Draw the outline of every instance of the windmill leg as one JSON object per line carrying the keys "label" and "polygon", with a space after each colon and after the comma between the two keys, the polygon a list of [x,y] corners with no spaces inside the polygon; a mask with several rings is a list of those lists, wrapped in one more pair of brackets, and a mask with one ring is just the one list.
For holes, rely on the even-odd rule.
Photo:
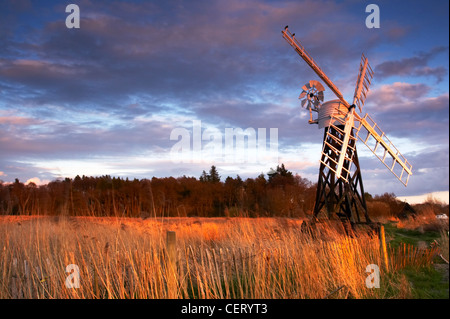
{"label": "windmill leg", "polygon": [[319,176],[318,183],[316,192],[316,196],[315,201],[313,213],[313,219],[316,219],[320,211],[320,203],[322,188],[322,182],[321,173],[320,171]]}
{"label": "windmill leg", "polygon": [[339,187],[339,179],[336,178],[335,170],[337,159],[335,153],[331,151],[330,147],[337,148],[336,141],[333,137],[330,137],[330,135],[334,136],[339,133],[334,129],[330,127],[325,129],[323,143],[323,149],[319,174],[318,188],[316,195],[316,201],[314,213],[315,218],[319,214],[321,209],[325,206],[326,213],[328,218],[331,218],[339,207],[339,200],[340,196],[336,193]]}
{"label": "windmill leg", "polygon": [[[336,166],[336,156],[329,150],[328,146],[324,148],[320,167],[313,216],[315,220],[318,216],[324,207],[325,208],[328,218],[332,218],[332,216],[336,216],[340,219],[353,224],[360,223],[363,216],[365,217],[365,222],[371,223],[368,213],[365,199],[360,167],[356,149],[354,146],[356,140],[352,140],[350,144],[353,147],[349,148],[347,156],[353,160],[344,162],[344,167],[350,172],[350,168],[352,173],[349,173],[348,182],[341,178],[337,178],[333,170]],[[326,129],[324,135],[324,146],[325,142],[332,147],[336,147],[335,142],[332,138],[328,138]],[[329,127],[331,135],[339,137],[340,132]]]}
{"label": "windmill leg", "polygon": [[[318,216],[323,206],[327,207],[328,205],[327,194],[326,190],[327,186],[327,181],[329,177],[329,170],[327,175],[326,171],[326,167],[325,165],[321,163],[319,170],[319,174],[315,201],[313,215],[313,220],[317,219]],[[324,142],[326,139],[327,135],[325,129],[324,138]],[[324,156],[322,156],[322,161],[324,158]]]}
{"label": "windmill leg", "polygon": [[[372,222],[368,214],[366,202],[364,194],[365,194],[362,180],[360,168],[359,161],[356,149],[355,147],[355,150],[353,158],[353,162],[356,168],[355,175],[354,174],[355,177],[352,182],[353,186],[354,192],[357,198],[356,199],[359,203],[361,207],[362,213],[364,214],[365,220],[368,223],[372,223]],[[358,193],[358,189],[359,187],[359,191]]]}
{"label": "windmill leg", "polygon": [[348,184],[347,182],[346,201],[348,202],[347,211],[347,215],[351,217],[351,221],[354,222],[361,223],[361,216],[364,215],[366,223],[372,223],[368,215],[366,202],[364,195],[364,191],[359,163],[356,151],[356,148],[353,156],[354,172],[349,179]]}
{"label": "windmill leg", "polygon": [[[345,184],[345,199],[346,211],[349,221],[353,224],[357,219],[358,223],[360,220],[359,215],[358,206],[355,201],[354,193],[355,189],[353,183],[354,181],[351,175],[350,171],[354,166],[351,160],[344,161],[344,166],[346,170],[347,174],[346,175],[348,180]],[[347,152],[346,156],[352,160],[356,152],[355,144],[356,140],[350,138],[349,142],[349,146],[346,151]],[[359,169],[359,165],[356,169],[358,171]]]}
{"label": "windmill leg", "polygon": [[319,172],[318,184],[317,185],[316,195],[314,208],[313,215],[313,220],[317,219],[319,213],[324,205],[325,203],[325,206],[327,201],[326,198],[326,175],[324,171],[326,167],[322,164],[321,164]]}

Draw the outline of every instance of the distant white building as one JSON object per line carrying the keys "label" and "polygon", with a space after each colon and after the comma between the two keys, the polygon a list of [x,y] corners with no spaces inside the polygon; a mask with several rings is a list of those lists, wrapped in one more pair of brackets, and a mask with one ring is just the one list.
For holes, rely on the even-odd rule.
{"label": "distant white building", "polygon": [[439,219],[445,220],[449,218],[448,217],[446,214],[439,214],[441,215],[436,215],[436,218]]}

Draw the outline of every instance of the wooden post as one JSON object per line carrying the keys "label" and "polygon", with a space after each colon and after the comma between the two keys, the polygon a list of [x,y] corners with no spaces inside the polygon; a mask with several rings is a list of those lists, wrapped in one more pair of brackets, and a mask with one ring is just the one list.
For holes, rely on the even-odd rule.
{"label": "wooden post", "polygon": [[166,239],[167,261],[167,270],[166,274],[168,293],[168,298],[173,299],[177,298],[177,278],[176,273],[177,275],[176,266],[177,257],[176,244],[176,233],[173,231],[167,231]]}
{"label": "wooden post", "polygon": [[385,230],[383,225],[380,225],[380,244],[382,252],[382,255],[385,267],[386,267],[386,271],[389,271],[389,263],[387,249],[386,245]]}
{"label": "wooden post", "polygon": [[168,257],[169,262],[174,265],[176,264],[176,232],[172,231],[167,231],[166,244],[166,246]]}
{"label": "wooden post", "polygon": [[17,268],[17,259],[13,257],[12,268],[11,287],[12,298],[15,299],[21,299],[20,292],[21,294],[21,285]]}

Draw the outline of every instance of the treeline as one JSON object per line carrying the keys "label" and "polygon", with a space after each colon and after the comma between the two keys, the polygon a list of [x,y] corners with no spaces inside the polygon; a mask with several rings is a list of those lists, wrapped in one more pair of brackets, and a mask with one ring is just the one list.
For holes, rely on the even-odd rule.
{"label": "treeline", "polygon": [[276,173],[267,177],[262,174],[258,177],[242,180],[238,175],[236,178],[228,177],[222,182],[216,167],[212,166],[208,173],[204,171],[198,179],[194,177],[173,177],[132,180],[113,177],[108,175],[99,177],[77,176],[73,179],[56,180],[44,185],[38,186],[33,183],[25,184],[16,179],[14,183],[5,184],[0,182],[0,214],[17,215],[36,215],[103,216],[141,217],[175,217],[197,216],[201,217],[242,216],[254,217],[263,216],[275,216],[302,217],[311,212],[314,204],[316,186],[308,180],[293,174],[282,165],[277,167]]}
{"label": "treeline", "polygon": [[[25,184],[16,179],[14,183],[3,183],[0,179],[0,215],[31,215],[88,216],[147,217],[187,217],[191,216],[206,217],[233,217],[237,216],[252,217],[305,217],[313,212],[317,185],[289,171],[282,165],[276,168],[276,173],[266,177],[263,173],[255,178],[245,179],[228,177],[223,180],[214,165],[208,172],[203,171],[199,178],[185,176],[176,178],[172,177],[132,180],[114,177],[108,175],[97,177],[77,176],[73,179],[56,180],[41,186],[31,183]],[[398,200],[393,192],[373,196],[366,192],[365,195],[369,216],[376,219],[393,216],[400,217],[428,210],[438,214],[448,213],[448,205],[428,200],[422,204],[409,206]]]}

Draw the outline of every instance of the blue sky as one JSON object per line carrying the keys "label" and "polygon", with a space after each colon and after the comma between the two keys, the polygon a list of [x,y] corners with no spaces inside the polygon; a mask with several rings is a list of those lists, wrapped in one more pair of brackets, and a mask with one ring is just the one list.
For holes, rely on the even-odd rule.
{"label": "blue sky", "polygon": [[[316,182],[323,132],[307,122],[307,111],[301,108],[298,96],[304,83],[319,78],[282,38],[281,31],[286,24],[348,100],[352,99],[361,53],[365,53],[375,73],[363,113],[368,112],[413,166],[413,174],[406,189],[361,143],[358,147],[365,189],[374,195],[390,191],[401,197],[449,190],[449,113],[448,88],[449,34],[448,1],[380,1],[86,1],[21,1],[1,1],[0,8],[0,179],[5,182],[33,180],[43,182],[78,175],[109,175],[133,178],[146,178],[168,176],[197,176],[214,164],[223,176],[254,177],[283,162],[289,170]],[[193,121],[202,121],[202,132],[209,129],[223,135],[226,128],[266,128],[278,128],[278,159],[260,159],[256,162],[227,162],[215,160],[205,142],[201,161],[175,163],[170,152],[176,141],[169,138],[172,130],[183,127],[193,136]],[[81,29],[67,29],[65,6],[75,2],[81,10]],[[371,2],[380,7],[380,29],[369,29],[365,27],[366,7]],[[326,89],[325,100],[334,99],[333,93]]]}

